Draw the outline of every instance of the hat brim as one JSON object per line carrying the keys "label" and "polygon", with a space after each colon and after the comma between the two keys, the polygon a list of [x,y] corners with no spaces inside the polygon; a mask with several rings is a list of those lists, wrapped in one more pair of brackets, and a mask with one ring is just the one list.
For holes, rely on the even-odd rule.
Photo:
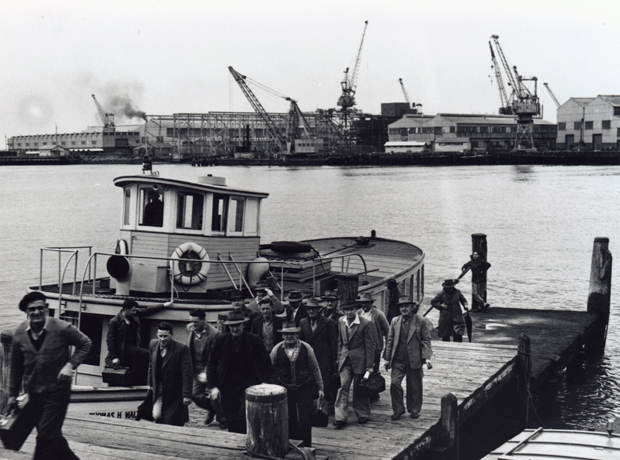
{"label": "hat brim", "polygon": [[245,318],[242,320],[238,320],[228,321],[230,320],[223,321],[224,326],[225,325],[229,325],[242,324],[250,320],[248,319],[250,318]]}
{"label": "hat brim", "polygon": [[277,332],[282,333],[293,333],[298,332],[302,329],[300,327],[297,327],[293,328],[284,328],[282,329],[277,331]]}

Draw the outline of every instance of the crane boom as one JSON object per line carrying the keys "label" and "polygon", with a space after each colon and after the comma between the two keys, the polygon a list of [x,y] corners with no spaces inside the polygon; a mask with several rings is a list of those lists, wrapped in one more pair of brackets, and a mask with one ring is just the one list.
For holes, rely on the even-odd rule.
{"label": "crane boom", "polygon": [[113,114],[109,114],[105,113],[101,106],[99,104],[94,94],[92,94],[92,97],[96,106],[99,115],[104,126],[104,128],[114,128],[115,124],[114,126]]}
{"label": "crane boom", "polygon": [[351,82],[350,86],[355,94],[356,89],[357,79],[359,71],[359,68],[365,35],[367,29],[368,21],[365,21],[365,24],[363,33],[359,48],[354,67],[353,72],[351,76]]}
{"label": "crane boom", "polygon": [[506,92],[500,68],[497,62],[497,60],[490,41],[489,40],[489,45],[491,53],[493,65],[494,70],[497,83],[499,90],[501,105],[499,112],[512,112],[508,109],[509,105],[509,101],[508,96]]}
{"label": "crane boom", "polygon": [[513,91],[516,91],[518,87],[518,84],[514,75],[513,74],[511,69],[501,47],[498,40],[500,36],[496,35],[492,35],[491,39],[492,38],[494,42],[505,72],[508,79],[508,84],[513,87]]}
{"label": "crane boom", "polygon": [[410,99],[403,82],[402,78],[399,78],[399,82],[401,86],[405,99],[410,108],[411,106],[411,104]]}
{"label": "crane boom", "polygon": [[228,68],[230,72],[246,97],[254,109],[263,120],[267,128],[267,131],[277,144],[283,151],[287,151],[287,139],[282,134],[271,118],[265,110],[245,81],[246,77],[238,72],[230,65]]}
{"label": "crane boom", "polygon": [[349,76],[349,68],[347,67],[344,72],[344,77],[341,83],[342,93],[337,103],[337,105],[342,107],[344,111],[351,107],[355,106],[356,103],[355,98],[357,79],[359,71],[359,67],[366,29],[369,21],[365,21],[365,26],[352,73]]}
{"label": "crane boom", "polygon": [[548,83],[543,83],[549,94],[558,108],[561,104],[557,98],[548,85]]}

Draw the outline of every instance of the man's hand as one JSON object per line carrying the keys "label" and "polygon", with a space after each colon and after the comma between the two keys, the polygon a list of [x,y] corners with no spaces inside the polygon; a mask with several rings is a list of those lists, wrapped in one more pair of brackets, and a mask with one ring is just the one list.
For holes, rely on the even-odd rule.
{"label": "man's hand", "polygon": [[391,366],[389,362],[386,362],[384,367],[385,367],[386,372],[388,370],[390,370]]}
{"label": "man's hand", "polygon": [[323,391],[321,390],[318,391],[319,399],[320,400],[324,399],[325,396]]}
{"label": "man's hand", "polygon": [[168,308],[173,305],[173,301],[169,301],[164,303],[163,302],[163,306],[166,308]]}
{"label": "man's hand", "polygon": [[15,397],[9,397],[7,403],[7,408],[9,415],[13,410],[17,409],[18,405],[17,398]]}
{"label": "man's hand", "polygon": [[192,401],[191,398],[185,398],[184,396],[183,400],[183,404],[187,406],[189,406],[190,405]]}
{"label": "man's hand", "polygon": [[213,387],[210,391],[211,397],[211,399],[217,399],[220,395],[220,391],[217,387]]}
{"label": "man's hand", "polygon": [[275,295],[273,293],[270,289],[266,288],[265,287],[264,291],[266,295],[267,296],[271,297]]}
{"label": "man's hand", "polygon": [[58,381],[69,381],[72,379],[73,375],[73,366],[68,361],[63,367],[60,371],[57,377]]}
{"label": "man's hand", "polygon": [[431,362],[428,358],[426,361],[427,369],[429,370],[433,368],[431,367],[433,367]]}
{"label": "man's hand", "polygon": [[118,369],[116,368],[120,367],[120,360],[118,358],[114,358],[112,362],[112,366],[114,369]]}
{"label": "man's hand", "polygon": [[370,367],[372,368],[367,368],[366,371],[371,374],[375,373],[374,372],[374,368]]}

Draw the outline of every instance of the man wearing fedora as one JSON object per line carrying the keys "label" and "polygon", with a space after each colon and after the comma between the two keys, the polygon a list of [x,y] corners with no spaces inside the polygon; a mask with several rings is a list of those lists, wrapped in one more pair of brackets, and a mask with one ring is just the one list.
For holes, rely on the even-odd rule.
{"label": "man wearing fedora", "polygon": [[327,318],[337,323],[339,318],[343,316],[343,314],[338,307],[338,298],[335,293],[335,292],[331,290],[327,290],[321,297],[321,299],[324,303],[324,307],[321,314]]}
{"label": "man wearing fedora", "polygon": [[363,424],[368,422],[370,415],[370,402],[368,397],[362,397],[357,388],[365,373],[372,373],[374,364],[375,352],[375,344],[374,331],[370,322],[357,314],[357,304],[354,298],[343,300],[342,309],[345,315],[338,321],[338,348],[339,352],[338,367],[341,383],[337,395],[335,405],[335,417],[334,426],[338,429],[343,428],[347,423],[349,393],[352,382],[354,387],[353,402],[353,409],[358,418],[358,423]]}
{"label": "man wearing fedora", "polygon": [[361,317],[370,321],[374,328],[376,342],[375,343],[375,357],[373,371],[375,373],[379,371],[381,356],[384,346],[384,340],[387,340],[389,329],[389,325],[384,313],[373,305],[374,301],[371,294],[367,293],[359,295],[356,300],[360,307],[357,313]]}
{"label": "man wearing fedora", "polygon": [[324,399],[323,383],[319,366],[312,347],[304,341],[299,340],[298,336],[300,329],[293,321],[286,321],[278,332],[282,334],[283,340],[272,349],[270,357],[273,368],[273,379],[274,383],[284,386],[287,391],[289,438],[304,441],[304,447],[311,447],[311,417],[313,409],[313,399]]}
{"label": "man wearing fedora", "polygon": [[305,306],[303,303],[303,298],[302,293],[298,290],[292,290],[286,299],[289,304],[287,309],[287,313],[286,317],[287,321],[294,321],[298,327],[301,319],[307,317],[307,311]]}
{"label": "man wearing fedora", "polygon": [[449,341],[452,336],[454,342],[462,342],[463,335],[465,331],[465,320],[463,314],[467,309],[468,303],[461,291],[455,288],[459,280],[447,279],[442,284],[443,290],[436,295],[431,301],[432,306],[440,311],[438,327],[438,336],[444,341]]}
{"label": "man wearing fedora", "polygon": [[259,307],[261,315],[253,320],[250,332],[258,336],[262,341],[266,349],[270,353],[274,346],[282,341],[282,337],[278,330],[282,327],[283,319],[275,315],[272,301],[269,297],[265,297],[260,300]]}
{"label": "man wearing fedora", "polygon": [[[239,290],[235,290],[230,294],[229,299],[231,302],[231,306],[233,311],[242,314],[247,320],[243,326],[245,331],[250,332],[252,321],[261,315],[257,311],[250,309],[245,305],[242,293],[243,292]],[[225,328],[227,332],[230,329]]]}
{"label": "man wearing fedora", "polygon": [[335,396],[335,392],[332,394],[328,385],[330,378],[336,371],[337,353],[337,333],[336,324],[331,320],[319,314],[320,308],[319,299],[312,298],[307,301],[306,306],[308,317],[301,319],[299,327],[300,327],[299,338],[310,345],[313,350],[319,366],[326,396],[321,402],[321,408],[327,415],[328,411],[328,399],[333,403]]}
{"label": "man wearing fedora", "polygon": [[386,359],[385,370],[391,370],[391,380],[390,391],[393,413],[391,419],[396,420],[405,413],[405,407],[403,403],[403,394],[402,381],[405,377],[407,390],[406,399],[407,404],[406,408],[412,418],[418,418],[422,407],[423,385],[423,366],[425,362],[430,370],[431,364],[430,359],[432,355],[431,342],[432,325],[430,320],[417,314],[420,305],[410,297],[401,297],[398,303],[401,315],[394,318],[391,323],[386,348]]}
{"label": "man wearing fedora", "polygon": [[270,357],[260,338],[244,330],[244,325],[247,321],[242,312],[231,311],[223,324],[229,328],[230,332],[220,335],[214,342],[208,362],[207,369],[207,380],[211,393],[212,400],[220,396],[229,432],[246,433],[245,400],[245,390],[251,386],[270,382],[272,369]]}

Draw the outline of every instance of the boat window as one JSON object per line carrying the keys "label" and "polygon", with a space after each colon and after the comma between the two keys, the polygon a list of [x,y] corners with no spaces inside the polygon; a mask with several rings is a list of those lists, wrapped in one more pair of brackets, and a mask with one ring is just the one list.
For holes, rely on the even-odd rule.
{"label": "boat window", "polygon": [[125,192],[124,199],[123,225],[129,225],[130,223],[130,215],[131,193],[131,188],[127,187],[124,192]]}
{"label": "boat window", "polygon": [[203,223],[203,211],[204,195],[197,193],[179,192],[177,202],[177,228],[191,229],[196,230],[201,230]]}
{"label": "boat window", "polygon": [[244,209],[245,201],[243,197],[230,197],[229,208],[229,221],[228,228],[230,232],[238,233],[243,232],[243,223]]}
{"label": "boat window", "polygon": [[226,226],[227,196],[220,194],[214,194],[213,197],[212,222],[212,231],[226,231]]}
{"label": "boat window", "polygon": [[256,235],[258,232],[258,207],[259,199],[246,199],[246,208],[245,231],[245,235]]}
{"label": "boat window", "polygon": [[142,210],[141,214],[140,225],[158,227],[163,227],[163,219],[164,207],[163,196],[157,191],[145,188],[140,190],[140,209]]}

